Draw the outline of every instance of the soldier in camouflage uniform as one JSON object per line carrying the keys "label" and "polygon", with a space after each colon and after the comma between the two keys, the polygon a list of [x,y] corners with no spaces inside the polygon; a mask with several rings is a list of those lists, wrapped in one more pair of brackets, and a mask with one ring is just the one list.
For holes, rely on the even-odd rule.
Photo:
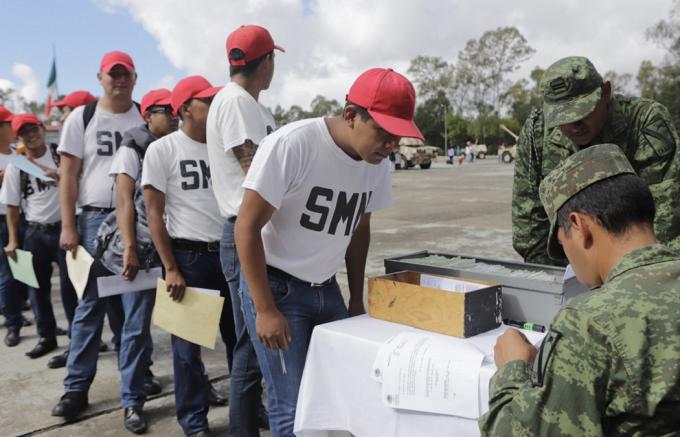
{"label": "soldier in camouflage uniform", "polygon": [[669,241],[680,234],[680,159],[677,149],[679,139],[668,111],[663,105],[648,99],[612,95],[610,82],[605,82],[588,59],[581,57],[568,57],[558,61],[547,69],[541,81],[541,88],[544,100],[543,110],[534,109],[526,121],[519,138],[515,168],[512,206],[513,246],[526,262],[562,265],[548,257],[545,247],[548,236],[548,219],[539,199],[538,191],[541,180],[570,155],[593,144],[613,143],[618,145],[627,157],[637,174],[647,182],[657,205],[655,228],[657,238],[663,242]]}
{"label": "soldier in camouflage uniform", "polygon": [[490,436],[680,435],[680,270],[680,255],[663,244],[657,244],[653,231],[655,210],[654,201],[645,181],[636,175],[627,157],[616,144],[590,146],[568,158],[540,184],[540,195],[550,222],[547,252],[554,258],[568,258],[581,282],[593,287],[591,291],[571,299],[556,316],[540,349],[536,351],[517,330],[510,329],[498,339],[495,349],[496,364],[499,369],[491,380],[489,410],[479,421],[482,434]]}

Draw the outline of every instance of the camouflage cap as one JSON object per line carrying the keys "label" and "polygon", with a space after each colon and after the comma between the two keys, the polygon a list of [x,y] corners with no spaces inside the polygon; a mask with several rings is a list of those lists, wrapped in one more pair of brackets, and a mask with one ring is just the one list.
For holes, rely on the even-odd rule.
{"label": "camouflage cap", "polygon": [[564,204],[575,195],[589,186],[611,177],[623,174],[635,174],[634,170],[619,146],[612,144],[602,144],[586,148],[568,157],[554,170],[548,174],[541,183],[539,189],[540,198],[551,225],[549,234],[547,251],[549,256],[554,259],[565,259],[566,257],[557,239],[557,213]]}
{"label": "camouflage cap", "polygon": [[592,113],[601,96],[601,86],[604,81],[591,62],[586,57],[566,57],[552,64],[543,74],[540,85],[544,103],[543,107],[545,124],[548,128],[575,122],[582,119]]}

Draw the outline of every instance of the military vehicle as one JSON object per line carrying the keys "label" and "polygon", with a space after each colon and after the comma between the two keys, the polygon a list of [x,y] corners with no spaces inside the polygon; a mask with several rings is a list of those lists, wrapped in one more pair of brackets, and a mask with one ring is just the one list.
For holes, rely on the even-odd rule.
{"label": "military vehicle", "polygon": [[487,146],[484,144],[470,144],[473,150],[473,152],[476,158],[481,159],[485,159],[488,151]]}
{"label": "military vehicle", "polygon": [[[517,150],[517,145],[515,144],[510,146],[506,146],[502,152],[498,152],[501,154],[501,162],[508,164],[512,163],[512,161],[516,158]],[[518,140],[518,135],[517,135],[505,126],[506,125],[501,124],[500,127],[502,129],[514,138],[515,142]]]}
{"label": "military vehicle", "polygon": [[399,153],[396,157],[395,165],[396,169],[407,169],[419,165],[421,169],[430,169],[432,161],[436,160],[437,153],[434,151],[435,147],[431,146],[425,146],[421,140],[413,138],[401,138],[399,145]]}

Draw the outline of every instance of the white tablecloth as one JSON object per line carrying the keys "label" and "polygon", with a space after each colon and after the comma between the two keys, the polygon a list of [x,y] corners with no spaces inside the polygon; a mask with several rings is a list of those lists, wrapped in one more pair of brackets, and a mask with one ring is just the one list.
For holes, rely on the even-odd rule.
{"label": "white tablecloth", "polygon": [[[383,405],[381,398],[381,384],[370,377],[371,369],[379,348],[385,341],[401,332],[410,331],[424,333],[428,332],[406,326],[375,319],[366,315],[317,326],[313,333],[307,357],[299,394],[295,424],[295,435],[302,437],[319,437],[329,435],[326,431],[335,430],[349,431],[357,437],[480,436],[477,420],[458,417],[394,409]],[[485,359],[480,372],[479,384],[480,390],[480,414],[488,410],[488,392],[489,382],[496,369],[491,359]],[[505,330],[502,328],[468,339],[484,351],[492,351],[497,336]]]}

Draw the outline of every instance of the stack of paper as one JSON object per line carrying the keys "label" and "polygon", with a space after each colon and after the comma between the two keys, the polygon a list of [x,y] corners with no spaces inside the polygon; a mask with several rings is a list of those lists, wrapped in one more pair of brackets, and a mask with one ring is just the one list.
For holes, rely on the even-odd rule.
{"label": "stack of paper", "polygon": [[382,383],[382,399],[384,404],[391,407],[419,411],[452,415],[474,419],[479,417],[479,374],[484,354],[464,339],[415,333],[402,333],[387,341],[379,350],[372,371],[372,378]]}

